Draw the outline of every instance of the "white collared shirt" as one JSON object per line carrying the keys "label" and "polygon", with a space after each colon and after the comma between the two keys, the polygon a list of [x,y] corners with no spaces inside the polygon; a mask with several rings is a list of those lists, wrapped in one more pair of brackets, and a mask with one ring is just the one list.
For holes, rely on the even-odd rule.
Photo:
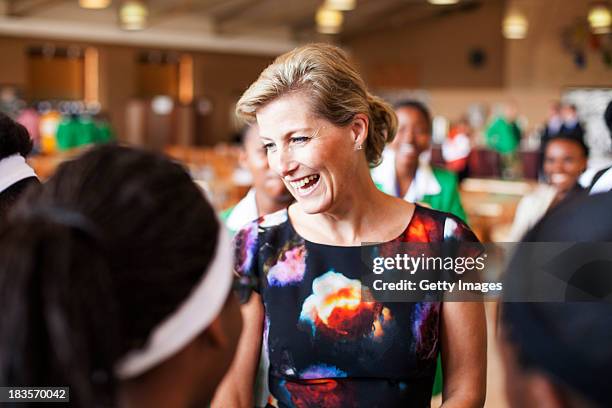
{"label": "white collared shirt", "polygon": [[233,209],[230,215],[227,219],[225,223],[229,230],[233,232],[236,232],[250,222],[258,218],[258,213],[255,195],[255,189],[251,188],[246,195]]}
{"label": "white collared shirt", "polygon": [[[422,154],[419,160],[419,164],[414,179],[403,199],[410,202],[421,202],[426,195],[436,195],[441,193],[441,186],[436,178],[430,163],[428,154]],[[384,192],[392,195],[396,195],[397,189],[397,177],[395,163],[395,152],[389,148],[385,148],[382,155],[383,159],[381,164],[377,167],[371,170],[371,174],[374,182],[381,185]]]}
{"label": "white collared shirt", "polygon": [[25,158],[19,154],[15,154],[0,160],[0,192],[5,190],[14,184],[24,179],[37,176],[33,169],[27,164]]}
{"label": "white collared shirt", "polygon": [[595,194],[604,193],[612,190],[612,167],[605,172],[603,174],[595,183],[591,189],[589,193],[590,195]]}

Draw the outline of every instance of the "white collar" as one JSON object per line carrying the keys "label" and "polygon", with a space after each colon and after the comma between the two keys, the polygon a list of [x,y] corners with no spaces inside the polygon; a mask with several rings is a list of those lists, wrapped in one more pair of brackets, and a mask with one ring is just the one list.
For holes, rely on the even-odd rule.
{"label": "white collar", "polygon": [[226,225],[229,230],[235,232],[239,230],[250,222],[255,220],[259,217],[255,196],[255,189],[251,188],[246,195],[233,209],[226,221]]}
{"label": "white collar", "polygon": [[[414,202],[421,201],[425,195],[438,195],[441,191],[441,187],[433,172],[432,168],[429,161],[429,155],[425,151],[419,159],[419,164],[413,181],[410,186],[408,191],[403,198],[407,201]],[[395,167],[395,152],[389,148],[385,148],[382,155],[383,159],[381,164],[372,170],[372,176],[375,182],[381,185],[384,192],[388,194],[395,195],[397,190],[397,177]]]}
{"label": "white collar", "polygon": [[26,162],[25,158],[19,154],[16,154],[0,160],[0,193],[14,184],[24,179],[31,177],[38,177],[34,171]]}
{"label": "white collar", "polygon": [[433,172],[432,166],[428,163],[421,163],[417,169],[414,179],[403,199],[410,202],[415,202],[422,201],[425,195],[436,195],[441,193],[441,187]]}
{"label": "white collar", "polygon": [[612,166],[597,180],[591,189],[589,193],[590,195],[595,194],[603,193],[612,190]]}

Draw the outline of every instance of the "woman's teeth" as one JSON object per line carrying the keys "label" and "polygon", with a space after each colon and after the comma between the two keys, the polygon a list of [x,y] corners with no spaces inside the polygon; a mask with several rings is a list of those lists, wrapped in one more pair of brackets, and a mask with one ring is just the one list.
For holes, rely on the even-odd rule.
{"label": "woman's teeth", "polygon": [[319,176],[317,175],[311,175],[294,182],[290,182],[290,185],[295,189],[297,189],[302,188],[310,183],[315,181],[318,180]]}
{"label": "woman's teeth", "polygon": [[568,179],[568,176],[566,174],[562,174],[556,173],[557,174],[552,174],[550,178],[551,182],[555,184],[560,184],[564,182]]}

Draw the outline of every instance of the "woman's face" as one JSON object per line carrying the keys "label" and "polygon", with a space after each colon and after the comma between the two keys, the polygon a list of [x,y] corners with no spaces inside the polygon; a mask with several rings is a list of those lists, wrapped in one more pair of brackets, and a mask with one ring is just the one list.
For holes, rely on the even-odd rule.
{"label": "woman's face", "polygon": [[396,152],[396,161],[397,165],[403,168],[417,165],[418,161],[419,155],[430,147],[431,138],[430,131],[430,125],[422,114],[417,109],[410,107],[403,107],[396,110],[396,114],[398,119],[398,130],[396,136],[390,146]]}
{"label": "woman's face", "polygon": [[553,139],[547,145],[545,152],[543,170],[550,184],[557,188],[561,192],[566,192],[572,189],[575,185],[579,177],[586,168],[587,160],[581,147],[575,142],[564,139]]}
{"label": "woman's face", "polygon": [[[359,137],[354,124],[343,127],[339,127],[324,119],[318,118],[313,114],[308,98],[301,93],[292,93],[277,98],[258,110],[257,115],[261,141],[267,151],[267,155],[270,166],[283,180],[288,189],[300,205],[303,211],[310,214],[325,212],[329,210],[337,203],[340,196],[350,189],[357,171],[359,154],[355,150]],[[367,135],[367,119],[364,126]]]}

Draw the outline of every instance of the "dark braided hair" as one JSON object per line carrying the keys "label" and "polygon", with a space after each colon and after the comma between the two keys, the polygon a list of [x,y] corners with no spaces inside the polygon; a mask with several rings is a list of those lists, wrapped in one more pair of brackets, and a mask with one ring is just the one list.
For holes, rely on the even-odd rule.
{"label": "dark braided hair", "polygon": [[116,406],[117,381],[112,370],[118,359],[134,348],[142,347],[153,328],[178,307],[201,279],[214,253],[219,226],[212,208],[181,166],[160,155],[130,148],[106,145],[92,149],[76,160],[62,164],[55,175],[41,188],[28,192],[10,214],[6,229],[0,234],[0,309],[3,315],[0,321],[0,384],[15,386],[70,386],[71,405],[83,407]]}

